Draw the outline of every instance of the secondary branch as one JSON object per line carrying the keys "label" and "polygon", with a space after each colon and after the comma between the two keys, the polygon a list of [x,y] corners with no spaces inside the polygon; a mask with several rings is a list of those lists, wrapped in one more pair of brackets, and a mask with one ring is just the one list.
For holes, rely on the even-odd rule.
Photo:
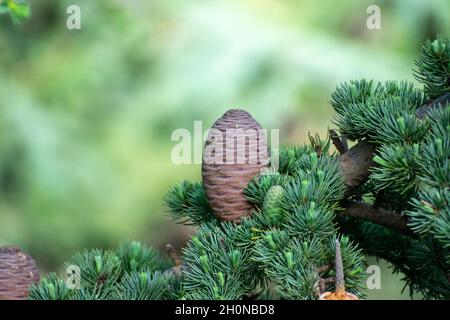
{"label": "secondary branch", "polygon": [[337,213],[341,215],[348,216],[372,222],[391,229],[397,232],[408,236],[415,237],[415,235],[407,225],[408,221],[406,217],[398,213],[381,208],[375,208],[363,203],[357,202],[348,202],[344,204],[344,210]]}
{"label": "secondary branch", "polygon": [[[373,160],[375,149],[374,145],[364,140],[359,142],[340,156],[340,160],[345,183],[350,192],[368,179],[370,168],[374,165]],[[345,210],[341,214],[363,219],[385,226],[404,234],[414,235],[407,226],[407,221],[405,217],[397,213],[382,209],[375,209],[360,203],[349,203]],[[450,92],[434,100],[427,102],[416,110],[416,117],[421,120],[433,109],[442,107],[450,103]]]}

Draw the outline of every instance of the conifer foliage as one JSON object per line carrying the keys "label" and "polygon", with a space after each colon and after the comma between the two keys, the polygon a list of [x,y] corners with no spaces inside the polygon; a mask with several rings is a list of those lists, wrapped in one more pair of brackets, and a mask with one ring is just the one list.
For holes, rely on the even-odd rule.
{"label": "conifer foliage", "polygon": [[[401,271],[411,292],[419,292],[426,298],[450,299],[450,42],[442,36],[433,41],[427,41],[419,52],[414,73],[424,89],[415,88],[412,83],[391,81],[382,84],[364,79],[341,84],[332,95],[331,101],[339,134],[333,131],[332,139],[339,153],[333,149],[329,138],[323,140],[313,136],[309,145],[284,147],[280,150],[279,171],[255,177],[243,191],[252,208],[252,214],[238,223],[220,221],[211,211],[202,183],[185,181],[171,188],[164,199],[175,221],[199,227],[182,252],[181,260],[177,261],[135,242],[125,243],[115,251],[92,250],[76,254],[70,263],[81,268],[80,290],[68,290],[63,277],[50,274],[30,290],[30,299],[245,299],[249,298],[318,299],[323,293],[335,290],[335,247],[339,246],[346,292],[362,299],[365,274],[364,255],[369,254],[389,260],[396,272]],[[357,142],[351,149],[344,148],[346,139]],[[369,165],[360,169],[362,157]]]}

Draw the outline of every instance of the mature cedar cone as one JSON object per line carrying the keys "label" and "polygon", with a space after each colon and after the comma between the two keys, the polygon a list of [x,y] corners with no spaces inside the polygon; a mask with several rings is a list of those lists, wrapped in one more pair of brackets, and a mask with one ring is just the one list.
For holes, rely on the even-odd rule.
{"label": "mature cedar cone", "polygon": [[35,261],[28,255],[24,253],[17,247],[5,246],[7,247],[0,247],[0,300],[24,300],[28,298],[28,293],[29,287],[39,281],[39,272]]}
{"label": "mature cedar cone", "polygon": [[202,167],[202,178],[209,203],[215,215],[225,221],[233,221],[239,223],[241,219],[251,214],[251,206],[244,196],[243,191],[249,181],[269,165],[269,157],[266,137],[260,124],[246,111],[237,109],[231,109],[215,122],[210,131],[205,144]]}

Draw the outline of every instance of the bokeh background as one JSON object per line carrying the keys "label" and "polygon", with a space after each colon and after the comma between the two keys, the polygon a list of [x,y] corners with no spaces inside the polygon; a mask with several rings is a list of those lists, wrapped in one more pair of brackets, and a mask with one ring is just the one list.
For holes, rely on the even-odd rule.
{"label": "bokeh background", "polygon": [[[202,120],[204,131],[228,109],[234,107],[245,108],[266,128],[280,128],[281,143],[301,143],[307,141],[307,132],[318,132],[323,135],[332,124],[332,112],[329,102],[332,91],[341,82],[359,78],[413,80],[412,69],[417,50],[424,40],[439,33],[448,34],[450,30],[450,2],[446,0],[351,1],[237,0],[210,1],[198,0],[31,0],[32,17],[16,27],[7,16],[0,16],[0,244],[16,244],[33,255],[43,271],[56,270],[77,250],[87,247],[115,247],[121,240],[136,239],[159,248],[169,242],[180,248],[194,230],[171,223],[161,197],[171,185],[183,179],[200,180],[200,165],[173,165],[170,155],[175,142],[170,139],[172,131],[178,128],[193,130],[193,120]],[[380,263],[382,267],[382,290],[368,290],[369,298],[409,298],[408,292],[402,293],[401,275],[393,275],[385,263],[369,257],[369,263]],[[67,7],[76,3],[81,7],[82,30],[66,29]],[[381,30],[367,30],[367,6],[375,4],[381,8]]]}

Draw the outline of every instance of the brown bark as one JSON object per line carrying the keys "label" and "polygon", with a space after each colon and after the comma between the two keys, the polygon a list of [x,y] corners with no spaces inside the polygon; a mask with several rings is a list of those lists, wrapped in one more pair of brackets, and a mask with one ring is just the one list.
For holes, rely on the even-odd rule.
{"label": "brown bark", "polygon": [[450,103],[450,93],[448,93],[440,97],[425,104],[416,110],[416,117],[420,119],[424,118],[428,113],[431,110],[438,107],[443,107],[448,104]]}
{"label": "brown bark", "polygon": [[340,161],[344,178],[345,183],[348,188],[353,188],[358,186],[368,178],[369,174],[369,170],[373,165],[373,157],[375,149],[373,145],[366,141],[361,141],[350,149],[340,156]]}
{"label": "brown bark", "polygon": [[399,233],[413,237],[415,237],[414,233],[411,230],[407,225],[408,221],[406,217],[398,213],[381,208],[374,208],[363,203],[355,202],[347,202],[344,206],[344,210],[338,213],[343,215],[361,219],[375,223],[391,229]]}
{"label": "brown bark", "polygon": [[348,150],[348,146],[346,138],[342,136],[341,138],[334,129],[330,129],[332,130],[329,130],[329,133],[331,140],[336,148],[340,154],[343,154]]}

